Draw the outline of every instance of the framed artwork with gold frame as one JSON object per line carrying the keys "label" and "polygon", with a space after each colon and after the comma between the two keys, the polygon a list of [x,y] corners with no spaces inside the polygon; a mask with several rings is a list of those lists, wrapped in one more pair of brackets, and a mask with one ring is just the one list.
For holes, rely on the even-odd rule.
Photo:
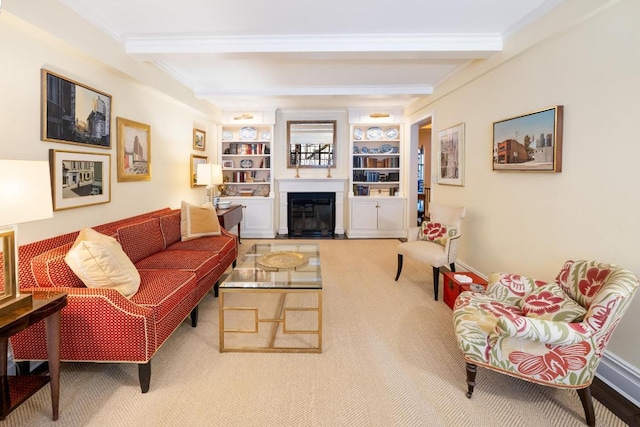
{"label": "framed artwork with gold frame", "polygon": [[202,130],[193,128],[193,148],[194,150],[205,151],[206,141],[206,132]]}
{"label": "framed artwork with gold frame", "polygon": [[190,183],[192,188],[204,186],[197,184],[197,164],[205,164],[209,161],[207,156],[195,155],[192,154],[190,160]]}
{"label": "framed artwork with gold frame", "polygon": [[151,130],[149,125],[126,119],[121,117],[116,117],[117,129],[117,182],[140,181],[147,181],[151,179]]}

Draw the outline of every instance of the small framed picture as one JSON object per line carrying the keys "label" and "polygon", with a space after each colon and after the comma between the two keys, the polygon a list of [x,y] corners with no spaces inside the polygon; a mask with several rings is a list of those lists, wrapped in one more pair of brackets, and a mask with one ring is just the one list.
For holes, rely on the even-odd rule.
{"label": "small framed picture", "polygon": [[92,153],[56,150],[51,149],[49,153],[53,201],[53,207],[55,211],[110,202],[111,191],[110,187],[111,179],[111,155],[107,153]]}
{"label": "small framed picture", "polygon": [[234,168],[234,164],[233,160],[224,160],[222,164],[223,169],[229,169]]}
{"label": "small framed picture", "polygon": [[116,118],[117,128],[117,182],[140,181],[147,181],[151,179],[151,152],[150,125],[137,122],[119,117]]}
{"label": "small framed picture", "polygon": [[193,132],[193,149],[196,150],[203,151],[205,150],[206,138],[206,132],[202,130],[198,129],[194,129]]}
{"label": "small framed picture", "polygon": [[438,132],[438,184],[463,186],[464,168],[464,123],[460,123],[452,127],[442,130]]}

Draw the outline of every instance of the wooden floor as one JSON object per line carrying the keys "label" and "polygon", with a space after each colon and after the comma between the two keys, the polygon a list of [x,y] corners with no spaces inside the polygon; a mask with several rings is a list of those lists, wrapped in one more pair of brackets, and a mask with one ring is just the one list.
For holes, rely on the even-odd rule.
{"label": "wooden floor", "polygon": [[640,427],[640,409],[605,383],[596,377],[592,384],[592,396],[596,399],[631,427]]}

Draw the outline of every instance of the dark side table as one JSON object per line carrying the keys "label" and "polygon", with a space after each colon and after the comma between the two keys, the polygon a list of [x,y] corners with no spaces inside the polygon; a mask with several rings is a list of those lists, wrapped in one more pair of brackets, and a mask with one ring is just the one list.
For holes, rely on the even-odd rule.
{"label": "dark side table", "polygon": [[242,205],[238,204],[231,204],[227,209],[216,208],[216,212],[221,226],[228,230],[232,228],[237,225],[238,235],[238,243],[241,243],[241,222],[243,218],[243,214]]}
{"label": "dark side table", "polygon": [[[50,381],[52,405],[52,419],[57,421],[59,414],[60,345],[60,337],[61,309],[67,305],[67,294],[62,292],[37,291],[32,293],[33,301],[32,306],[16,310],[0,317],[0,392],[1,396],[0,415],[0,420],[4,420],[7,415]],[[7,362],[8,340],[12,336],[45,318],[49,375],[25,375],[7,376]]]}

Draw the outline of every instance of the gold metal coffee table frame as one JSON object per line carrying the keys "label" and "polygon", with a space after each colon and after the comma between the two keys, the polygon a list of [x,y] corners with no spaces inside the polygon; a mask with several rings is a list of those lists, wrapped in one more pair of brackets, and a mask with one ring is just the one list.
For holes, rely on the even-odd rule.
{"label": "gold metal coffee table frame", "polygon": [[[320,269],[319,249],[317,244],[279,244],[265,243],[252,246],[237,264],[233,271],[219,286],[219,344],[220,352],[273,352],[322,353],[322,283]],[[305,265],[290,269],[267,269],[257,261],[266,254],[282,251],[293,251],[303,253],[309,260]],[[227,322],[234,319],[241,325],[228,326]],[[300,328],[294,324],[301,319],[306,320]]]}

